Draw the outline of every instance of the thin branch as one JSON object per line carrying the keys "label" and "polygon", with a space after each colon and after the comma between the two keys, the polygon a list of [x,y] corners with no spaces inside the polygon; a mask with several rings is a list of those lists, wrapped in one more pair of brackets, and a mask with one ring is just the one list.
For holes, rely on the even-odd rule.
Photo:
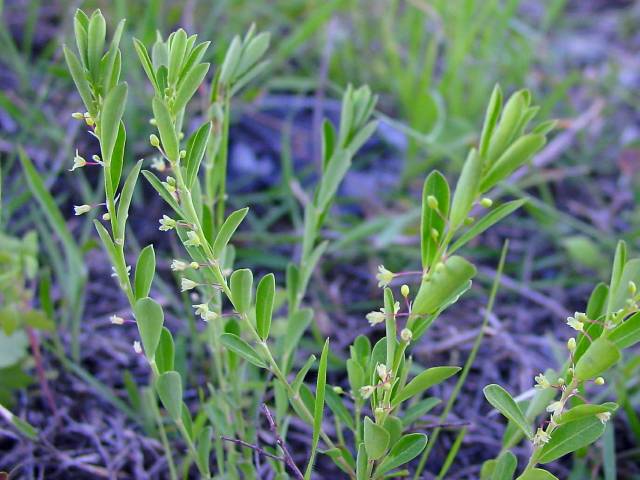
{"label": "thin branch", "polygon": [[272,432],[275,437],[277,445],[282,449],[284,455],[284,459],[287,466],[291,469],[295,476],[299,480],[304,480],[304,476],[295,463],[286,446],[283,439],[278,433],[277,426],[273,417],[267,406],[263,402],[262,407],[263,411],[268,421],[270,428]]}
{"label": "thin branch", "polygon": [[286,464],[285,458],[274,455],[266,451],[261,447],[242,440],[224,436],[219,437],[224,441],[225,441],[239,445],[249,448],[253,450],[259,454],[273,459],[282,462]]}

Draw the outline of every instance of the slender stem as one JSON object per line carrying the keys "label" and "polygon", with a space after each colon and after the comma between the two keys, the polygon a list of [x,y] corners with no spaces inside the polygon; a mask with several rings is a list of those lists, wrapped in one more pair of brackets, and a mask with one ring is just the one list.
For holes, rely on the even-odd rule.
{"label": "slender stem", "polygon": [[165,454],[169,470],[170,480],[177,480],[178,478],[176,469],[171,451],[171,449],[161,417],[160,417],[156,408],[154,408],[154,416],[155,416],[161,441]]}

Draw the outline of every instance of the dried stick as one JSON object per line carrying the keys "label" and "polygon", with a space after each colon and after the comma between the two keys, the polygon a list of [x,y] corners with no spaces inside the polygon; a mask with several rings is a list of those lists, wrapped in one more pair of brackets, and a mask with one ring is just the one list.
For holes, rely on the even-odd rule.
{"label": "dried stick", "polygon": [[282,449],[284,456],[284,460],[287,466],[291,469],[295,476],[299,480],[304,480],[304,476],[295,463],[288,450],[283,440],[279,434],[277,428],[277,426],[273,417],[267,406],[263,402],[262,407],[263,411],[268,421],[270,428],[272,432],[275,437],[277,445]]}

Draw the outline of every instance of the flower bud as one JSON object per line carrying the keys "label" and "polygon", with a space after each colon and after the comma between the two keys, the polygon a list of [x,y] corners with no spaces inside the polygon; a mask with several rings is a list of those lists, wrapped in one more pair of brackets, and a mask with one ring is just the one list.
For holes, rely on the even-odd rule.
{"label": "flower bud", "polygon": [[342,395],[344,392],[343,388],[339,386],[333,386],[333,389],[334,393],[339,394],[337,395]]}
{"label": "flower bud", "polygon": [[410,289],[408,285],[407,284],[403,284],[401,287],[401,293],[403,297],[407,298],[410,292]]}
{"label": "flower bud", "polygon": [[157,148],[160,146],[160,141],[158,137],[154,134],[151,134],[149,137],[150,144],[154,147]]}
{"label": "flower bud", "polygon": [[468,216],[464,221],[464,223],[467,227],[475,222],[475,217],[471,216]]}
{"label": "flower bud", "polygon": [[142,349],[141,345],[139,341],[134,341],[133,344],[133,349],[136,354],[140,354],[142,353]]}
{"label": "flower bud", "polygon": [[603,377],[597,377],[594,381],[595,384],[600,386],[605,384],[605,381]]}
{"label": "flower bud", "polygon": [[85,118],[83,113],[79,112],[75,112],[71,115],[74,119],[78,120],[82,120]]}
{"label": "flower bud", "polygon": [[575,352],[576,348],[576,342],[575,338],[571,337],[567,342],[567,347],[570,353],[572,354]]}
{"label": "flower bud", "polygon": [[111,315],[110,320],[111,323],[115,325],[123,325],[124,323],[124,319],[121,317],[114,314],[115,315]]}
{"label": "flower bud", "polygon": [[180,260],[174,259],[171,263],[170,267],[172,271],[182,271],[186,270],[189,266],[190,265],[186,262]]}
{"label": "flower bud", "polygon": [[405,328],[401,331],[400,335],[403,342],[408,343],[412,340],[412,332],[409,328]]}
{"label": "flower bud", "polygon": [[102,219],[105,221],[109,221],[111,218],[110,214],[107,212],[102,215]]}
{"label": "flower bud", "polygon": [[493,201],[489,198],[485,197],[486,198],[482,198],[480,202],[480,205],[485,208],[489,208],[493,205]]}
{"label": "flower bud", "polygon": [[395,276],[395,274],[387,269],[382,265],[378,265],[378,273],[376,274],[376,278],[378,281],[378,287],[380,288],[388,286],[391,282]]}
{"label": "flower bud", "polygon": [[437,241],[440,235],[439,231],[436,229],[432,227],[430,233],[431,236],[434,241]]}
{"label": "flower bud", "polygon": [[199,263],[194,261],[189,264],[189,267],[194,269],[198,269],[200,268],[200,264]]}
{"label": "flower bud", "polygon": [[161,218],[159,222],[160,224],[159,230],[162,231],[167,231],[171,230],[175,228],[177,224],[175,220],[170,217],[166,215],[163,215],[162,220]]}
{"label": "flower bud", "polygon": [[628,286],[628,291],[631,296],[633,296],[636,294],[637,288],[636,284],[632,281],[629,281]]}
{"label": "flower bud", "polygon": [[432,195],[428,195],[430,196],[427,196],[427,203],[428,207],[434,210],[437,210],[439,206],[439,203],[436,197]]}

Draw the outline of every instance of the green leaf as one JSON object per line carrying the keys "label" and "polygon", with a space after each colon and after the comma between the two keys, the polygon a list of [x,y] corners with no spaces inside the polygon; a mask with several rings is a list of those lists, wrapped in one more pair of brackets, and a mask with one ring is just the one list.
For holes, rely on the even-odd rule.
{"label": "green leaf", "polygon": [[256,351],[244,340],[235,334],[229,333],[225,333],[221,335],[221,341],[224,346],[230,350],[236,353],[254,365],[263,368],[267,368],[267,366]]}
{"label": "green leaf", "polygon": [[88,34],[89,20],[85,13],[81,10],[77,8],[74,18],[74,31],[77,47],[82,64],[85,68],[88,64]]}
{"label": "green leaf", "polygon": [[271,273],[262,278],[259,283],[256,290],[256,329],[258,334],[262,340],[266,340],[268,338],[271,325],[274,304],[275,288],[275,276]]}
{"label": "green leaf", "polygon": [[232,236],[248,212],[249,208],[245,206],[245,208],[237,210],[230,214],[226,219],[215,238],[213,245],[213,254],[216,259],[220,259],[225,248],[229,242]]}
{"label": "green leaf", "polygon": [[155,254],[153,245],[147,245],[141,252],[136,263],[135,274],[135,296],[137,300],[148,296],[150,291],[155,272],[156,264]]}
{"label": "green leaf", "polygon": [[147,76],[155,89],[157,94],[161,93],[159,87],[155,74],[152,62],[150,58],[147,50],[145,46],[138,39],[134,38],[133,40],[134,46],[144,70]]}
{"label": "green leaf", "polygon": [[524,199],[520,199],[503,204],[495,208],[477,221],[472,224],[470,228],[455,241],[448,250],[449,255],[456,251],[460,248],[498,222],[522,206],[528,200]]}
{"label": "green leaf", "polygon": [[7,336],[0,328],[0,368],[6,368],[20,361],[27,355],[29,343],[26,334],[23,330],[18,330]]}
{"label": "green leaf", "polygon": [[479,153],[484,162],[486,160],[489,146],[502,106],[502,92],[499,85],[496,84],[492,93],[485,115],[485,117],[479,145]]}
{"label": "green leaf", "polygon": [[423,280],[413,303],[412,312],[419,315],[432,314],[439,310],[439,308],[451,299],[451,296],[476,275],[476,268],[469,262],[463,258],[455,255],[448,258],[444,264],[435,266],[432,273]]}
{"label": "green leaf", "polygon": [[99,121],[99,133],[102,159],[107,166],[110,166],[112,156],[120,127],[120,122],[124,113],[127,97],[128,87],[126,81],[114,87],[107,95],[103,103]]}
{"label": "green leaf", "polygon": [[605,429],[605,425],[597,418],[593,417],[588,417],[569,423],[563,424],[553,431],[550,441],[544,445],[536,459],[540,463],[546,464],[578,450],[594,442],[601,436]]}
{"label": "green leaf", "polygon": [[163,326],[155,356],[155,361],[160,374],[174,369],[175,349],[173,338],[169,330]]}
{"label": "green leaf", "polygon": [[407,428],[416,421],[422,417],[436,406],[443,401],[434,397],[428,397],[407,407],[404,411],[402,421],[405,428]]}
{"label": "green leaf", "polygon": [[29,439],[37,442],[39,431],[28,422],[15,415],[11,415],[11,422],[18,431],[23,435]]}
{"label": "green leaf", "polygon": [[169,414],[170,417],[176,422],[181,420],[182,412],[182,383],[180,374],[175,371],[170,371],[160,374],[156,381],[156,390],[163,405]]}
{"label": "green leaf", "polygon": [[288,365],[289,360],[294,351],[295,351],[302,336],[307,329],[311,322],[313,317],[313,310],[309,308],[304,308],[297,311],[289,317],[287,324],[287,328],[284,336],[282,362],[283,365]]}
{"label": "green leaf", "polygon": [[186,48],[187,44],[187,33],[182,29],[178,29],[171,37],[168,67],[168,81],[170,85],[176,84],[181,68],[182,64],[185,59]]}
{"label": "green leaf", "polygon": [[515,480],[559,480],[556,476],[545,470],[538,468],[534,468],[524,472]]}
{"label": "green leaf", "polygon": [[311,354],[305,363],[302,367],[298,372],[294,380],[291,384],[291,386],[294,392],[298,392],[308,372],[315,362],[316,358],[315,355]]}
{"label": "green leaf", "polygon": [[230,277],[230,289],[234,306],[237,312],[241,314],[247,314],[251,307],[252,301],[252,293],[253,275],[250,269],[240,269],[233,272]]}
{"label": "green leaf", "polygon": [[368,459],[365,446],[365,443],[360,443],[358,447],[357,457],[356,476],[356,480],[369,480],[368,471]]}
{"label": "green leaf", "polygon": [[353,418],[351,414],[347,408],[344,404],[339,394],[334,391],[333,388],[328,388],[326,391],[326,396],[325,400],[330,409],[337,418],[346,426],[353,431],[355,430],[355,426]]}
{"label": "green leaf", "polygon": [[[450,195],[449,186],[446,179],[440,172],[436,170],[431,173],[426,179],[424,184],[422,196],[421,227],[421,246],[422,264],[424,269],[430,267],[436,259],[436,254],[440,244],[440,240],[444,231],[445,223],[449,211]],[[439,207],[435,210],[429,206],[427,199],[431,196],[435,198]],[[433,238],[432,231],[435,230],[438,234],[437,238]]]}
{"label": "green leaf", "polygon": [[409,399],[442,382],[457,373],[460,369],[459,367],[443,366],[426,369],[413,379],[401,390],[398,393],[392,401],[392,405],[396,406],[404,401]]}
{"label": "green leaf", "polygon": [[325,392],[328,355],[329,339],[326,339],[320,358],[316,386],[316,392],[314,408],[313,427],[312,444],[310,458],[304,476],[305,480],[310,480],[314,464],[324,416]]}
{"label": "green leaf", "polygon": [[518,139],[502,154],[487,173],[483,177],[479,188],[481,193],[486,191],[502,180],[509,176],[515,170],[521,166],[526,162],[538,151],[545,145],[546,139],[544,135],[536,134],[528,134]]}
{"label": "green leaf", "polygon": [[509,99],[505,105],[499,122],[493,133],[489,142],[487,157],[488,163],[488,167],[492,165],[508,146],[512,140],[517,128],[519,121],[522,116],[527,105],[525,98],[525,91],[521,90],[513,94]]}
{"label": "green leaf", "polygon": [[122,189],[118,203],[117,214],[118,230],[117,235],[121,238],[115,238],[116,242],[119,240],[124,240],[124,234],[129,213],[130,205],[142,164],[143,160],[141,158],[131,170]]}
{"label": "green leaf", "polygon": [[212,443],[211,439],[213,434],[213,430],[211,426],[208,426],[202,429],[198,437],[197,446],[197,462],[200,471],[205,473],[208,478],[211,467],[209,466]]}
{"label": "green leaf", "polygon": [[169,111],[165,103],[156,96],[153,98],[152,105],[153,111],[163,148],[165,153],[171,162],[177,162],[179,159],[179,143],[178,136]]}
{"label": "green leaf", "polygon": [[472,149],[469,154],[464,164],[452,198],[450,217],[450,228],[454,231],[461,226],[466,219],[479,192],[478,187],[480,183],[482,164],[482,160],[475,149]]}
{"label": "green leaf", "polygon": [[607,402],[601,405],[589,404],[580,404],[566,411],[554,419],[557,424],[563,424],[572,422],[587,417],[592,417],[598,414],[607,412],[610,413],[614,412],[618,407],[617,403]]}
{"label": "green leaf", "polygon": [[389,453],[376,469],[376,475],[383,475],[390,471],[408,463],[419,455],[423,451],[427,444],[427,435],[419,433],[412,433],[403,436],[394,444]]}
{"label": "green leaf", "polygon": [[123,121],[120,121],[118,132],[116,140],[111,157],[110,171],[111,177],[112,191],[115,193],[118,189],[121,177],[123,167],[126,139],[126,132]]}
{"label": "green leaf", "polygon": [[351,390],[354,395],[360,396],[359,389],[365,385],[365,373],[363,367],[360,363],[353,359],[348,359],[346,363],[348,377],[349,383]]}
{"label": "green leaf", "polygon": [[484,394],[488,402],[508,419],[521,429],[529,439],[533,438],[530,426],[519,406],[507,391],[500,386],[495,384],[487,385],[483,390]]}
{"label": "green leaf", "polygon": [[610,312],[614,312],[625,307],[625,304],[630,295],[628,291],[629,282],[632,281],[638,285],[640,284],[640,258],[636,258],[628,261],[625,264],[619,279],[615,288],[611,288],[612,301],[610,307]]}
{"label": "green leaf", "polygon": [[186,175],[185,181],[187,188],[191,189],[197,177],[204,154],[206,150],[211,130],[211,122],[206,122],[191,136],[187,144],[186,155],[185,159]]}
{"label": "green leaf", "polygon": [[390,435],[383,427],[376,424],[368,417],[365,417],[364,422],[364,442],[367,455],[370,460],[377,460],[384,456],[389,446]]}
{"label": "green leaf", "polygon": [[240,60],[241,55],[242,43],[239,36],[235,36],[232,41],[228,49],[221,67],[220,68],[220,74],[219,79],[220,83],[228,87],[234,81],[234,74]]}
{"label": "green leaf", "polygon": [[258,35],[247,44],[242,54],[238,67],[234,73],[237,78],[247,72],[251,67],[255,65],[257,61],[261,59],[269,47],[270,39],[270,34],[267,32],[263,32]]}
{"label": "green leaf", "polygon": [[316,201],[317,211],[321,214],[325,212],[336,193],[339,186],[347,172],[351,164],[351,155],[345,150],[341,149],[337,149],[332,156],[328,163],[325,171],[323,175],[317,192]]}
{"label": "green leaf", "polygon": [[147,180],[158,193],[173,210],[181,216],[183,216],[182,212],[180,207],[174,198],[167,190],[162,183],[154,173],[145,169],[142,173]]}
{"label": "green leaf", "polygon": [[160,338],[164,321],[164,314],[161,306],[151,298],[146,297],[137,300],[134,306],[134,312],[141,340],[144,348],[145,354],[150,361],[154,359]]}
{"label": "green leaf", "polygon": [[608,335],[608,339],[616,345],[621,350],[632,346],[640,341],[640,312],[637,312],[627,319],[622,323],[614,328]]}
{"label": "green leaf", "polygon": [[114,85],[118,83],[120,66],[119,60],[120,56],[119,45],[125,25],[125,20],[121,19],[117,26],[112,37],[111,44],[108,51],[103,58],[101,64],[101,70],[100,74],[102,79],[102,85],[103,91],[107,92],[110,91],[112,81],[115,80]]}
{"label": "green leaf", "polygon": [[492,480],[512,480],[516,470],[517,466],[517,460],[514,454],[509,451],[503,453],[498,457],[492,477]]}
{"label": "green leaf", "polygon": [[575,368],[575,372],[576,378],[582,381],[594,378],[600,375],[618,362],[621,357],[620,351],[616,345],[607,339],[601,337],[593,341],[584,354],[577,362]]}
{"label": "green leaf", "polygon": [[93,78],[97,83],[99,70],[100,61],[102,57],[105,43],[106,33],[106,22],[100,10],[96,10],[91,16],[89,20],[88,32],[88,69],[92,74]]}
{"label": "green leaf", "polygon": [[181,83],[177,92],[176,95],[173,106],[173,111],[177,113],[186,106],[189,101],[193,96],[203,81],[208,71],[209,67],[209,63],[202,63],[192,68],[187,74],[187,75]]}
{"label": "green leaf", "polygon": [[73,80],[86,108],[90,115],[94,118],[97,114],[90,85],[87,79],[85,71],[78,58],[74,53],[65,46],[63,48],[66,61]]}

